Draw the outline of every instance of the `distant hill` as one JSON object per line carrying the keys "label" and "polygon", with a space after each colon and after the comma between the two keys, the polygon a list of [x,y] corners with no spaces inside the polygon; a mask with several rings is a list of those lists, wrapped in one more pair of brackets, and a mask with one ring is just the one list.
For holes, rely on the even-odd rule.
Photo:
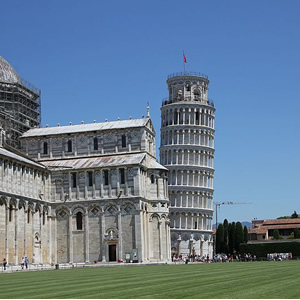
{"label": "distant hill", "polygon": [[[248,221],[244,221],[242,222],[241,222],[243,227],[246,226],[249,228],[253,227],[252,226],[252,223]],[[216,229],[216,224],[213,224],[213,229]],[[219,221],[218,224],[220,224]],[[231,223],[233,222],[228,222]]]}

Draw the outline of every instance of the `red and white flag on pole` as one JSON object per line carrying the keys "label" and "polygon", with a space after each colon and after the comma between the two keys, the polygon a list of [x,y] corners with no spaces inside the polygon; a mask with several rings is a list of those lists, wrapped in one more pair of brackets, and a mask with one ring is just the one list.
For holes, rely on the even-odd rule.
{"label": "red and white flag on pole", "polygon": [[187,62],[186,57],[183,51],[183,60],[185,64]]}

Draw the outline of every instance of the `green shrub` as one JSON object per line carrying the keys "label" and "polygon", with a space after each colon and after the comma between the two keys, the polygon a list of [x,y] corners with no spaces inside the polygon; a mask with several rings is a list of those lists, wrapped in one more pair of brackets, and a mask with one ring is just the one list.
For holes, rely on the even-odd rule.
{"label": "green shrub", "polygon": [[294,242],[272,242],[274,243],[266,242],[256,243],[250,244],[246,244],[244,243],[240,245],[240,253],[251,253],[252,255],[256,255],[259,258],[264,258],[270,253],[292,253],[292,257],[299,256],[300,256],[300,242],[292,241]]}

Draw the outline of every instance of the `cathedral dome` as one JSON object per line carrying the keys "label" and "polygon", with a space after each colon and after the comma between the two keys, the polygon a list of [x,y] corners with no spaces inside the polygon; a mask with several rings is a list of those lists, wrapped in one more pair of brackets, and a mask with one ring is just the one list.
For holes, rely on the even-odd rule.
{"label": "cathedral dome", "polygon": [[17,83],[22,83],[21,79],[17,73],[14,69],[5,59],[0,56],[0,82]]}

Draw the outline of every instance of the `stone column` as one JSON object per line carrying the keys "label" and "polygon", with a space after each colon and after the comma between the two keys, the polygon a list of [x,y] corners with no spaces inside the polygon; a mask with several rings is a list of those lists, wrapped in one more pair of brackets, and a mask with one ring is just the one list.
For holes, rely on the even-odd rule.
{"label": "stone column", "polygon": [[158,221],[159,233],[159,246],[160,258],[161,262],[163,258],[162,247],[162,227],[161,229],[162,225],[162,221],[160,220]]}
{"label": "stone column", "polygon": [[25,204],[24,215],[24,243],[23,256],[26,256],[27,246],[27,221],[28,215],[27,217],[28,213],[28,204],[27,200]]}
{"label": "stone column", "polygon": [[106,253],[105,249],[106,251],[105,235],[105,212],[103,212],[101,216],[101,220],[102,232],[102,262],[106,262]]}
{"label": "stone column", "polygon": [[73,242],[72,225],[72,214],[70,211],[69,218],[69,229],[68,227],[69,231],[69,263],[73,263]]}
{"label": "stone column", "polygon": [[8,260],[8,232],[9,216],[9,200],[6,205],[5,214],[5,256],[7,262]]}
{"label": "stone column", "polygon": [[86,208],[85,213],[85,262],[89,263],[89,219],[88,208]]}
{"label": "stone column", "polygon": [[124,257],[123,253],[123,249],[122,232],[122,217],[121,210],[119,210],[118,215],[118,245],[119,255],[119,259],[123,259]]}
{"label": "stone column", "polygon": [[137,250],[138,248],[139,261],[141,261],[140,256],[143,252],[142,247],[142,232],[141,216],[141,212],[140,212],[134,216],[135,228],[135,239],[136,243],[135,244]]}
{"label": "stone column", "polygon": [[19,204],[19,199],[16,200],[16,205],[14,217],[15,225],[15,253],[14,258],[15,262],[14,262],[16,266],[18,263],[18,245],[19,233],[18,235],[19,227],[19,223],[18,225],[19,219],[19,208],[18,210]]}

